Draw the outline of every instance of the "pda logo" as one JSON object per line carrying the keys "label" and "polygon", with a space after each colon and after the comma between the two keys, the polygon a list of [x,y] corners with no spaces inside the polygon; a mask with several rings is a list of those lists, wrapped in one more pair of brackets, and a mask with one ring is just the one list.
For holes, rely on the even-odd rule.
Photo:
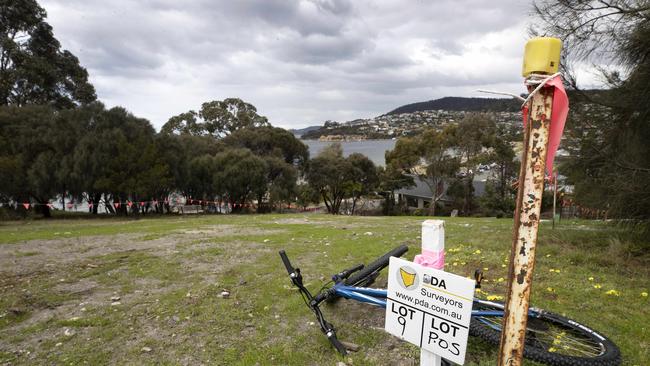
{"label": "pda logo", "polygon": [[398,269],[398,282],[400,286],[407,290],[415,289],[419,285],[419,281],[417,273],[414,269],[408,266],[403,266]]}

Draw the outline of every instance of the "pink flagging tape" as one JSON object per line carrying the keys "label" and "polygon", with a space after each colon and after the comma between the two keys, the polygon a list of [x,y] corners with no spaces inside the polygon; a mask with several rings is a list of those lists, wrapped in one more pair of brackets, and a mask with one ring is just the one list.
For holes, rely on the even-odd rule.
{"label": "pink flagging tape", "polygon": [[437,251],[423,250],[421,254],[415,255],[414,262],[421,265],[425,267],[437,269],[443,269],[445,260],[445,254],[444,250],[439,252]]}
{"label": "pink flagging tape", "polygon": [[[551,87],[555,88],[553,99],[551,122],[546,160],[546,173],[552,176],[554,159],[560,143],[567,117],[569,108],[568,96],[564,88],[561,76],[558,75],[547,82],[545,87]],[[527,105],[522,108],[524,127],[526,126],[528,115],[528,109]]]}

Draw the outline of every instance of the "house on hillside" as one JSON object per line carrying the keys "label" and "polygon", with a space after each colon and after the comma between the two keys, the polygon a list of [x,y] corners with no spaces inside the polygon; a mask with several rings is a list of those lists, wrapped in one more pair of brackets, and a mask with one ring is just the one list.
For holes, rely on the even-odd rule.
{"label": "house on hillside", "polygon": [[[398,201],[403,202],[410,208],[414,208],[423,209],[429,207],[430,201],[431,203],[432,192],[428,184],[422,179],[416,176],[413,176],[415,184],[416,185],[410,188],[397,190],[395,194]],[[486,178],[486,174],[476,174],[473,183],[475,197],[480,197],[485,194]],[[438,202],[443,205],[449,205],[453,201],[444,193],[442,197]],[[447,184],[441,184],[438,188],[438,194],[445,192],[448,189]]]}

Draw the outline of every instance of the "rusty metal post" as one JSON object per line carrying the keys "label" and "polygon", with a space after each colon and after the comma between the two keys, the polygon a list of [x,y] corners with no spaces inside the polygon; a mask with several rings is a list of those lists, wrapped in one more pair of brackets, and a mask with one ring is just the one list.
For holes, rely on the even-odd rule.
{"label": "rusty metal post", "polygon": [[553,174],[553,205],[552,212],[553,216],[552,221],[552,227],[554,230],[555,226],[556,212],[557,192],[557,181],[558,173],[556,169]]}
{"label": "rusty metal post", "polygon": [[516,366],[521,365],[522,361],[533,272],[544,183],[545,162],[547,153],[554,88],[542,88],[533,96],[529,106],[529,116],[524,135],[524,147],[521,163],[516,208],[514,218],[513,239],[509,265],[508,290],[506,297],[506,305],[502,329],[498,366]]}

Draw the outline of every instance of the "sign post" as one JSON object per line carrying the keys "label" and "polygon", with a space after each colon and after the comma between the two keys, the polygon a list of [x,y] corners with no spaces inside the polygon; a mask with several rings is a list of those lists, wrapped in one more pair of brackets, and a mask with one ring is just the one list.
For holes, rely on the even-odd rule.
{"label": "sign post", "polygon": [[[445,255],[444,254],[444,221],[440,220],[427,220],[422,223],[421,238],[421,254],[415,257],[414,262],[426,267],[435,269],[444,270]],[[442,366],[442,361],[440,356],[425,349],[421,349],[420,358],[420,366]]]}
{"label": "sign post", "polygon": [[[529,86],[530,100],[523,108],[525,123],[523,156],[522,155],[514,222],[512,247],[510,255],[508,283],[498,362],[498,366],[520,366],[522,362],[526,332],[530,293],[531,291],[545,174],[546,169],[552,172],[552,160],[561,136],[568,105],[561,81],[553,80],[560,61],[561,40],[553,38],[536,38],[528,41],[525,51],[523,73]],[[563,99],[554,100],[554,93]]]}
{"label": "sign post", "polygon": [[464,363],[471,313],[475,281],[423,265],[433,264],[440,256],[433,257],[434,252],[442,252],[424,248],[426,243],[431,243],[425,247],[430,248],[441,244],[440,237],[444,244],[444,231],[438,230],[444,228],[441,221],[434,222],[428,221],[423,224],[423,255],[416,257],[416,263],[394,257],[390,257],[389,268],[385,330],[390,333],[421,348],[421,365],[431,365],[430,361],[440,362],[440,356],[459,364]]}

